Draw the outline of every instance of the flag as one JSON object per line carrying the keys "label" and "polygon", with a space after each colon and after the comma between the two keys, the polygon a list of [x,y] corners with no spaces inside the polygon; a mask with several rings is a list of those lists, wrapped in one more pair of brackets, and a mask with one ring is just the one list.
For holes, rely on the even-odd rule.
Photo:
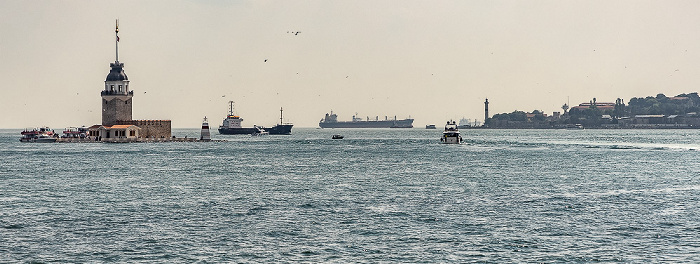
{"label": "flag", "polygon": [[118,41],[116,42],[119,42],[119,38],[118,35],[116,40]]}

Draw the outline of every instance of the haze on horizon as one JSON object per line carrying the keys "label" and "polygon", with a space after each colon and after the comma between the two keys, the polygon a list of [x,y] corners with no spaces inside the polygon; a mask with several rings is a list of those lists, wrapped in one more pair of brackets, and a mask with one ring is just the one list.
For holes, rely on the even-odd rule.
{"label": "haze on horizon", "polygon": [[0,128],[88,126],[101,123],[100,93],[111,62],[115,61],[114,22],[119,18],[119,56],[134,92],[133,119],[171,119],[175,128],[200,126],[202,117],[209,117],[211,126],[216,128],[227,113],[228,101],[233,100],[245,126],[277,124],[280,106],[285,109],[285,122],[293,122],[296,127],[316,127],[324,114],[332,110],[344,121],[353,116],[414,118],[416,128],[463,117],[483,120],[483,100],[489,97],[491,114],[523,110],[559,111],[568,98],[573,106],[597,98],[598,102],[614,102],[616,98],[643,97],[663,93],[669,96],[698,91],[700,77],[700,1],[221,1],[1,1],[0,9]]}

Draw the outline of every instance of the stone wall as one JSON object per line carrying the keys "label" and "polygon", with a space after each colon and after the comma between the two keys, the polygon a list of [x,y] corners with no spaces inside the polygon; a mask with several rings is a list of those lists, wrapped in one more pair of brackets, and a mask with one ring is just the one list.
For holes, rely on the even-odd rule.
{"label": "stone wall", "polygon": [[113,96],[109,95],[107,96],[103,96],[102,105],[102,125],[108,126],[115,125],[120,120],[132,120],[132,96],[128,96],[124,95],[120,96]]}
{"label": "stone wall", "polygon": [[124,125],[135,125],[141,128],[139,135],[140,138],[169,138],[172,136],[171,131],[171,120],[129,120],[125,121],[117,121],[117,124]]}

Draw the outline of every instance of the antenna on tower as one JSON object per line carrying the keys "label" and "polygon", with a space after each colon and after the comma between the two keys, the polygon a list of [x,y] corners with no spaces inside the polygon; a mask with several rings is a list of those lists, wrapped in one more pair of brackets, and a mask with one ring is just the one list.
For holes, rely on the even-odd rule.
{"label": "antenna on tower", "polygon": [[119,33],[118,24],[118,19],[116,19],[115,32],[116,41],[115,44],[116,53],[116,57],[115,59],[118,64],[118,44],[119,40],[118,31]]}

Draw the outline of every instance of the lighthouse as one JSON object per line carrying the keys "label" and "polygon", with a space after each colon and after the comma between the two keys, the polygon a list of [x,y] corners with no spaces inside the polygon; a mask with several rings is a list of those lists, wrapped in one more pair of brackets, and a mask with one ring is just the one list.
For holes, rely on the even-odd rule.
{"label": "lighthouse", "polygon": [[211,139],[208,121],[207,117],[205,116],[203,120],[200,137],[200,140],[205,141],[210,141]]}
{"label": "lighthouse", "polygon": [[489,103],[487,97],[484,103],[485,107],[485,113],[484,124],[486,124],[486,122],[489,118],[489,111],[488,107]]}
{"label": "lighthouse", "polygon": [[119,62],[118,56],[119,32],[117,19],[115,30],[115,47],[116,53],[115,62],[110,64],[111,69],[105,80],[105,84],[104,89],[101,93],[102,101],[102,125],[109,126],[117,124],[117,121],[128,121],[132,120],[132,104],[133,92],[129,88],[129,81],[127,76],[124,71],[124,63]]}
{"label": "lighthouse", "polygon": [[[144,120],[134,120],[132,117],[132,101],[134,94],[130,87],[129,81],[124,69],[124,63],[119,61],[118,45],[120,40],[119,35],[119,25],[117,19],[115,27],[115,61],[110,64],[110,70],[104,82],[104,88],[101,92],[102,123],[99,125],[94,125],[89,128],[90,135],[99,138],[104,141],[131,142],[144,139],[157,140],[163,140],[171,138],[171,120],[156,120],[152,119]],[[124,131],[125,127],[134,131]]]}

